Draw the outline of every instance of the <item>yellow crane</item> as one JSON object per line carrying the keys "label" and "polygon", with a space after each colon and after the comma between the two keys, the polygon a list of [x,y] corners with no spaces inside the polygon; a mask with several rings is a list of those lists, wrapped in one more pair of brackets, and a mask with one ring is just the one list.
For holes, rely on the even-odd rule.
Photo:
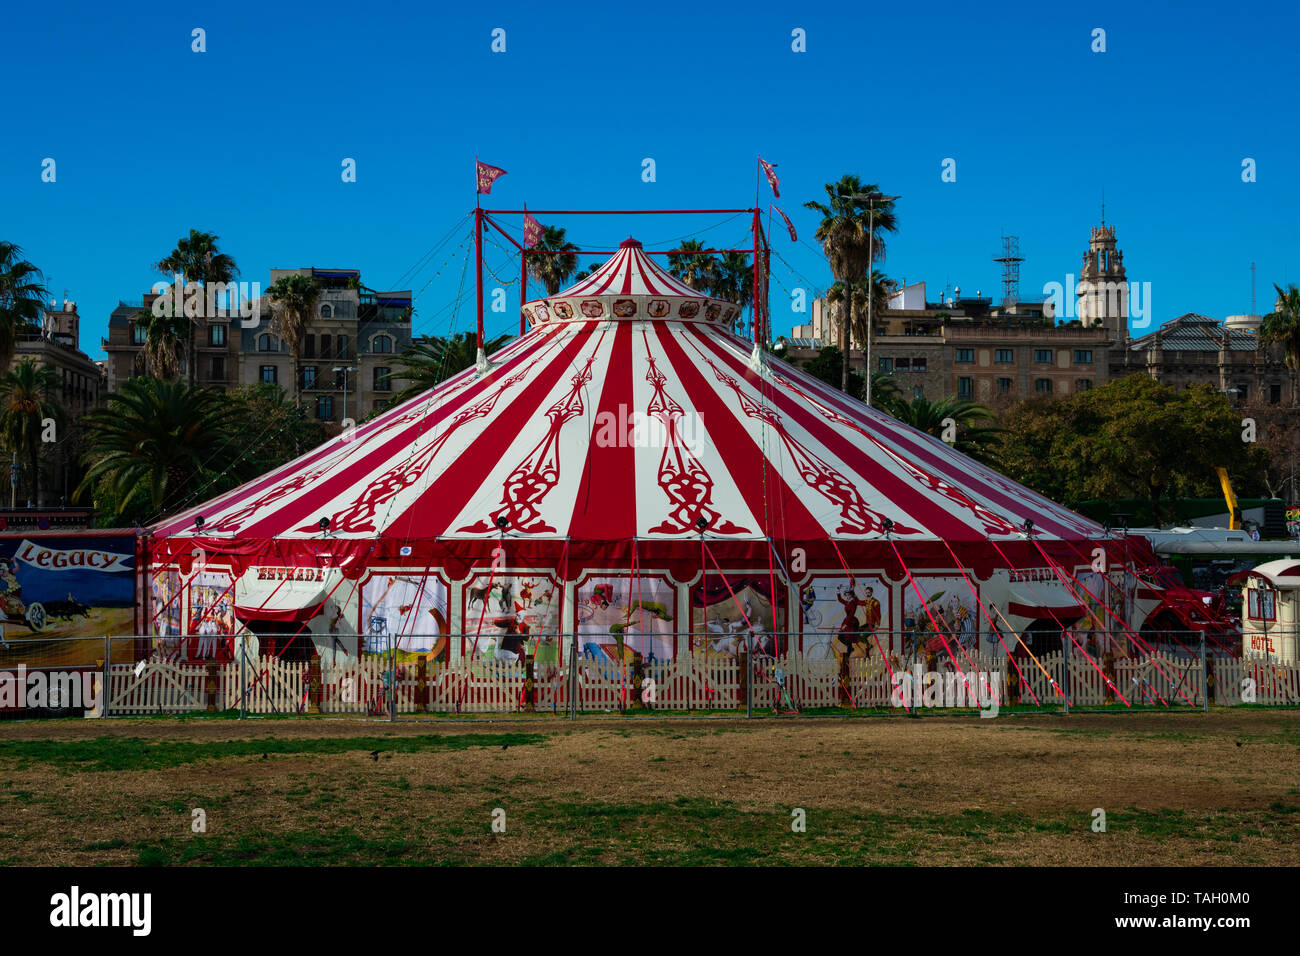
{"label": "yellow crane", "polygon": [[1220,466],[1216,469],[1229,511],[1229,530],[1237,530],[1241,529],[1241,514],[1236,496],[1233,491],[1226,469]]}

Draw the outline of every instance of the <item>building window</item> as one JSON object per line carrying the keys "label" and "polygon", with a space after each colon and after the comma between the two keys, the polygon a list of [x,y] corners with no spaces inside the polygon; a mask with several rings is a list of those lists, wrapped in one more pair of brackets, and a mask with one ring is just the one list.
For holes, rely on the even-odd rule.
{"label": "building window", "polygon": [[1270,404],[1277,405],[1281,402],[1281,384],[1270,384]]}
{"label": "building window", "polygon": [[393,341],[391,337],[383,335],[372,338],[372,352],[377,353],[388,354],[392,352],[392,345]]}
{"label": "building window", "polygon": [[391,369],[388,367],[375,367],[373,374],[373,391],[389,391],[391,387],[390,382]]}
{"label": "building window", "polygon": [[132,324],[132,344],[137,345],[144,345],[147,341],[147,333],[145,328],[138,324]]}
{"label": "building window", "polygon": [[304,336],[303,345],[303,358],[315,358],[315,334],[308,334]]}
{"label": "building window", "polygon": [[272,338],[269,334],[264,333],[258,336],[257,343],[257,351],[264,352],[275,351]]}
{"label": "building window", "polygon": [[958,363],[973,363],[975,359],[974,349],[968,348],[957,348],[955,360]]}
{"label": "building window", "polygon": [[269,384],[277,384],[277,367],[273,365],[262,365],[260,368],[260,381]]}
{"label": "building window", "polygon": [[913,386],[912,394],[914,400],[924,399],[924,391],[923,386]]}
{"label": "building window", "polygon": [[323,303],[320,307],[320,314],[321,318],[326,319],[333,317],[333,311],[331,305]]}
{"label": "building window", "polygon": [[912,372],[923,372],[927,371],[927,358],[922,357],[918,357],[912,359]]}
{"label": "building window", "polygon": [[1051,379],[1041,378],[1035,380],[1035,392],[1041,395],[1052,394],[1052,383]]}
{"label": "building window", "polygon": [[214,380],[224,380],[225,376],[224,357],[213,357],[211,361],[211,378]]}
{"label": "building window", "polygon": [[995,362],[998,364],[1012,364],[1014,361],[1014,354],[1012,349],[997,349],[995,352]]}
{"label": "building window", "polygon": [[1009,394],[1012,387],[1012,379],[1004,377],[998,379],[997,382],[998,390],[1000,394]]}
{"label": "building window", "polygon": [[215,347],[224,347],[226,343],[227,330],[225,325],[213,324],[208,327],[208,337],[209,345]]}
{"label": "building window", "polygon": [[1078,379],[1076,386],[1076,392],[1083,392],[1091,390],[1093,386],[1092,380],[1088,379]]}
{"label": "building window", "polygon": [[342,359],[346,359],[349,357],[348,352],[348,336],[340,334],[337,338],[337,358]]}
{"label": "building window", "polygon": [[895,359],[895,368],[899,371],[909,371],[911,366],[910,358],[899,358]]}
{"label": "building window", "polygon": [[958,383],[958,397],[968,399],[973,398],[974,394],[973,382],[973,378],[964,376],[959,378]]}
{"label": "building window", "polygon": [[1078,365],[1093,364],[1093,354],[1091,350],[1074,350],[1074,363]]}
{"label": "building window", "polygon": [[879,371],[884,372],[893,372],[893,358],[879,358]]}
{"label": "building window", "polygon": [[304,366],[302,372],[303,383],[302,386],[305,389],[311,389],[316,387],[317,381],[317,366]]}
{"label": "building window", "polygon": [[329,421],[333,419],[333,396],[327,395],[322,395],[317,397],[317,418],[322,421]]}
{"label": "building window", "polygon": [[323,333],[320,337],[320,357],[324,359],[332,358],[331,348],[332,344],[330,335]]}
{"label": "building window", "polygon": [[1053,361],[1053,352],[1049,349],[1034,349],[1034,362],[1037,364],[1051,364]]}

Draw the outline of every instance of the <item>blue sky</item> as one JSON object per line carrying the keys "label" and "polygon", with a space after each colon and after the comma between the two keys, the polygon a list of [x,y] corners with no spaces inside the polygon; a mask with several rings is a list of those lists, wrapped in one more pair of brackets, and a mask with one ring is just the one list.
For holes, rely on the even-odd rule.
{"label": "blue sky", "polygon": [[[0,133],[0,237],[20,244],[60,298],[66,288],[83,315],[83,348],[96,357],[111,308],[160,279],[149,267],[192,227],[216,232],[249,281],[266,282],[269,267],[358,266],[368,286],[417,290],[416,333],[473,328],[472,299],[453,315],[465,249],[444,266],[469,232],[474,155],[509,170],[484,203],[506,209],[744,207],[754,204],[756,154],[780,165],[783,207],[809,245],[774,232],[773,326],[778,334],[797,322],[785,290],[830,282],[812,239],[817,217],[801,205],[850,171],[902,197],[884,268],[892,277],[927,281],[932,300],[948,283],[997,295],[1000,234],[1020,236],[1023,298],[1077,269],[1104,193],[1132,281],[1150,281],[1157,324],[1190,310],[1220,317],[1250,308],[1250,262],[1258,263],[1258,308],[1271,309],[1271,283],[1300,282],[1300,132],[1295,105],[1300,69],[1292,50],[1300,17],[1292,4],[1122,3],[988,5],[748,3],[628,5],[324,3],[224,3],[186,13],[169,4],[19,4],[5,11],[0,47],[12,118]],[[708,215],[697,219],[555,219],[583,246],[607,248],[631,233],[650,243],[698,234],[718,242],[746,243],[747,222]],[[489,262],[503,280],[515,275],[517,260],[490,249]],[[514,328],[518,312],[487,316],[488,331]],[[191,29],[206,30],[207,53],[191,52]],[[491,30],[506,30],[506,53],[491,53]],[[41,182],[42,159],[56,160],[57,182]],[[357,160],[357,182],[340,179],[344,157]],[[956,159],[957,182],[941,182],[941,162]],[[1106,30],[1106,53],[1092,53],[1092,30]],[[1245,157],[1257,162],[1257,182],[1241,182]],[[790,49],[794,28],[806,30],[807,52]],[[656,161],[656,182],[641,181],[645,157]],[[421,260],[450,231],[454,237],[435,257]]]}

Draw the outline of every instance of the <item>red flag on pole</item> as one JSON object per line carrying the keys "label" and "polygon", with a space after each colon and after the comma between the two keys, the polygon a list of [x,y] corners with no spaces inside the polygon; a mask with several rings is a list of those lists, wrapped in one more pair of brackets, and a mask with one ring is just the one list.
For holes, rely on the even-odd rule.
{"label": "red flag on pole", "polygon": [[774,171],[775,165],[766,162],[759,157],[758,161],[762,167],[774,195],[774,197],[779,198],[779,181]]}
{"label": "red flag on pole", "polygon": [[531,248],[539,242],[544,232],[544,226],[530,214],[525,211],[524,218],[524,244],[526,248]]}
{"label": "red flag on pole", "polygon": [[476,170],[477,190],[478,194],[490,194],[494,181],[501,176],[506,174],[505,170],[476,160]]}
{"label": "red flag on pole", "polygon": [[776,211],[780,216],[784,222],[789,233],[791,240],[797,242],[797,235],[794,226],[784,212],[774,205],[772,205],[772,209]]}

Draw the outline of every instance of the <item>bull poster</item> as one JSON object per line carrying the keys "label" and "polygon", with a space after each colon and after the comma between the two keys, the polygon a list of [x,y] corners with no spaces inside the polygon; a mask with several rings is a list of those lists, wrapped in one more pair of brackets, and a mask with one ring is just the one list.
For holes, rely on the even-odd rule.
{"label": "bull poster", "polygon": [[104,657],[104,635],[131,635],[134,631],[136,565],[135,536],[70,535],[0,536],[0,662],[7,667],[25,663],[30,667],[86,666]]}

